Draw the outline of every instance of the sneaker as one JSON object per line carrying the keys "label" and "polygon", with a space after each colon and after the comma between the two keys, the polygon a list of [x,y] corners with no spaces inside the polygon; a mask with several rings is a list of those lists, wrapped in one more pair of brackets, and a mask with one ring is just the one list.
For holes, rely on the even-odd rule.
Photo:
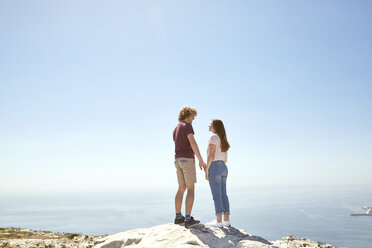
{"label": "sneaker", "polygon": [[201,223],[200,222],[199,220],[195,220],[192,216],[190,219],[190,220],[183,222],[185,223],[185,227],[188,228],[192,225],[197,224]]}
{"label": "sneaker", "polygon": [[175,218],[174,223],[175,224],[183,224],[185,221],[185,217],[183,216],[180,218]]}
{"label": "sneaker", "polygon": [[222,227],[223,226],[223,222],[218,222],[215,220],[212,221],[207,223],[206,222],[205,226],[212,227]]}
{"label": "sneaker", "polygon": [[231,226],[231,222],[229,221],[222,221],[222,226],[229,227]]}

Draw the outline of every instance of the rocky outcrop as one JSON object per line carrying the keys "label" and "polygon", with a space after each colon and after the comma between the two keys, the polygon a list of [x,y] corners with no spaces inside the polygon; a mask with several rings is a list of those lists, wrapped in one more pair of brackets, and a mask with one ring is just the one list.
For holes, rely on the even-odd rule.
{"label": "rocky outcrop", "polygon": [[261,237],[248,234],[243,230],[232,227],[215,228],[213,227],[206,227],[202,224],[195,225],[188,229],[180,225],[168,224],[147,228],[135,229],[98,239],[94,248],[170,248],[195,248],[200,247],[223,248],[235,247],[242,248],[298,248],[302,247],[319,248],[334,248],[333,246],[312,241],[308,239],[292,236],[286,237],[281,240],[273,241],[269,241]]}
{"label": "rocky outcrop", "polygon": [[106,236],[91,236],[72,233],[58,233],[47,231],[40,231],[27,229],[15,228],[0,228],[0,248],[33,248],[37,247],[42,248],[90,248],[94,246],[94,242],[98,239],[105,237]]}

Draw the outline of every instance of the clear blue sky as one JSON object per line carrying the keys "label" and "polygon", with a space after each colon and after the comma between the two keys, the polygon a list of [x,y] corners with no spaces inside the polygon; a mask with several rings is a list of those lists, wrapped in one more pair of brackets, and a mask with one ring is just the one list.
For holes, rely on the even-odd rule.
{"label": "clear blue sky", "polygon": [[[229,158],[229,183],[231,187],[250,187],[260,185],[332,185],[371,184],[372,166],[372,116],[372,1],[105,1],[19,1],[1,0],[0,8],[0,192],[51,190],[88,190],[95,189],[168,187],[174,189],[177,184],[173,162],[174,148],[172,132],[177,123],[178,110],[184,105],[197,107],[198,115],[193,124],[197,141],[204,157],[209,136],[208,125],[212,118],[219,118],[224,121],[231,147]],[[198,185],[206,185],[202,174],[198,173]]]}

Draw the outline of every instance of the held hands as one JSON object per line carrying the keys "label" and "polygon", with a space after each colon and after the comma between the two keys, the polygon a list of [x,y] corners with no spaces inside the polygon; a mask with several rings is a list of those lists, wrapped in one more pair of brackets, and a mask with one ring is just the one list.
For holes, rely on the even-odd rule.
{"label": "held hands", "polygon": [[206,169],[206,165],[204,161],[199,161],[199,165],[200,169],[205,171]]}
{"label": "held hands", "polygon": [[202,160],[201,161],[200,159],[199,164],[200,169],[205,171],[205,177],[207,181],[209,179],[208,170],[206,169],[207,167],[206,163]]}

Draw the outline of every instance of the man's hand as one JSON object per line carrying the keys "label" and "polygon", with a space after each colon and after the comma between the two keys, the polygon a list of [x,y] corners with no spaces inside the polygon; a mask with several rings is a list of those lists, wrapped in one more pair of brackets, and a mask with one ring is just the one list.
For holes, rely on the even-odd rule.
{"label": "man's hand", "polygon": [[200,169],[205,171],[206,169],[206,165],[204,161],[199,161],[199,165]]}
{"label": "man's hand", "polygon": [[201,155],[197,144],[194,138],[194,137],[193,133],[191,133],[187,135],[187,137],[190,143],[192,149],[194,153],[197,157],[199,161],[199,166],[201,170],[204,169],[204,170],[206,169],[206,165],[203,160]]}

